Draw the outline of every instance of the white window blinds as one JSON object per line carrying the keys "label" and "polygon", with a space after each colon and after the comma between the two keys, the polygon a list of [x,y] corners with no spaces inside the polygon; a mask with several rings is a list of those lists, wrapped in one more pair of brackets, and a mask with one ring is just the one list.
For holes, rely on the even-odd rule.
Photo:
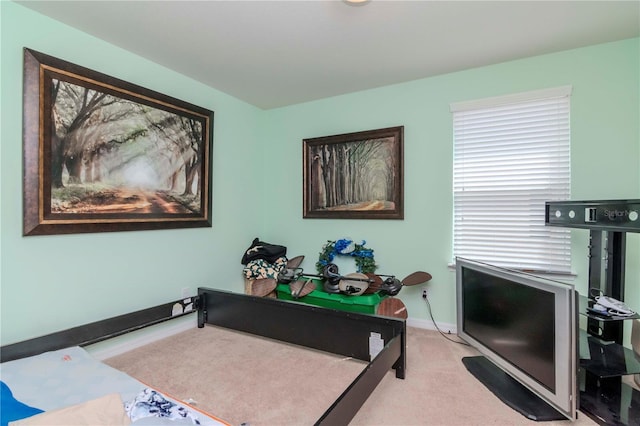
{"label": "white window blinds", "polygon": [[569,200],[570,196],[570,100],[571,86],[474,101],[452,104],[454,139],[453,195],[454,199],[454,255],[486,262],[509,268],[565,274],[571,272],[570,229],[545,226],[545,201]]}

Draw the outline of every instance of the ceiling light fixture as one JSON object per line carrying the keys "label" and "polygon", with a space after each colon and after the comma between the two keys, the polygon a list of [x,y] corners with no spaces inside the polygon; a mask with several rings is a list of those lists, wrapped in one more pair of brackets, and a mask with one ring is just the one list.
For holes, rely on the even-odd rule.
{"label": "ceiling light fixture", "polygon": [[343,0],[345,3],[351,6],[362,6],[370,2],[372,0]]}

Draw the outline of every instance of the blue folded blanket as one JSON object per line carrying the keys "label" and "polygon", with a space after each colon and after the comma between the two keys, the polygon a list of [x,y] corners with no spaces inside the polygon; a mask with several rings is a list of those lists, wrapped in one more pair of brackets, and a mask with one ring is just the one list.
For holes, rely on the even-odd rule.
{"label": "blue folded blanket", "polygon": [[18,420],[32,416],[44,412],[42,410],[29,406],[15,399],[9,387],[4,382],[0,381],[0,426],[8,426],[9,422]]}

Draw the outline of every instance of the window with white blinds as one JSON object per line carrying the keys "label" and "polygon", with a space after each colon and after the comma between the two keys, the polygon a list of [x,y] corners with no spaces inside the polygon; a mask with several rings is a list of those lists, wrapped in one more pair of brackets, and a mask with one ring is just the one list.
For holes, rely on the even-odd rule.
{"label": "window with white blinds", "polygon": [[545,201],[570,200],[570,102],[571,86],[452,104],[454,143],[453,190],[454,200],[454,255],[515,269],[568,274],[571,270],[570,229],[545,226]]}

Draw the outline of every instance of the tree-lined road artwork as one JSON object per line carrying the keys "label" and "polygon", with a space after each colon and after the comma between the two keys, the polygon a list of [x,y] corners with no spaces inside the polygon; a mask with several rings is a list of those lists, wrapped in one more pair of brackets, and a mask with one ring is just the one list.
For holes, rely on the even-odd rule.
{"label": "tree-lined road artwork", "polygon": [[379,210],[391,210],[395,209],[394,194],[398,178],[395,173],[393,138],[381,138],[350,142],[317,145],[310,148],[311,184],[314,189],[311,195],[311,206],[313,210],[343,211],[350,210],[364,211]]}
{"label": "tree-lined road artwork", "polygon": [[103,214],[198,214],[202,211],[201,200],[202,162],[205,157],[204,126],[201,117],[178,114],[139,103],[65,81],[52,79],[52,90],[51,185],[51,213]]}
{"label": "tree-lined road artwork", "polygon": [[335,211],[357,210],[360,211],[391,210],[395,208],[395,203],[388,201],[375,200],[373,201],[368,201],[357,203],[335,206],[326,208],[326,210]]}
{"label": "tree-lined road artwork", "polygon": [[63,206],[58,205],[52,212],[81,214],[88,213],[118,213],[141,214],[184,214],[193,213],[188,208],[171,198],[167,195],[160,192],[151,192],[142,190],[120,189],[96,192],[82,198],[69,202],[65,202]]}

